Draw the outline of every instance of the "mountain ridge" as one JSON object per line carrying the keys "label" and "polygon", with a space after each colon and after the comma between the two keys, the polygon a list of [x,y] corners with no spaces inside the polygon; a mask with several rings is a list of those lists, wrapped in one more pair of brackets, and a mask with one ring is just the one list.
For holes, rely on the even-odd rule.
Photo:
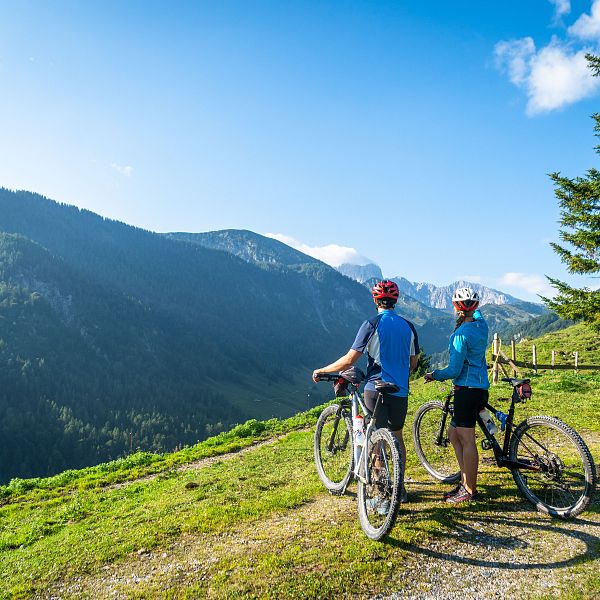
{"label": "mountain ridge", "polygon": [[0,320],[0,420],[5,443],[0,447],[0,479],[48,474],[58,469],[81,466],[121,455],[132,446],[159,452],[193,442],[252,417],[287,416],[320,400],[320,393],[310,381],[310,371],[350,344],[361,321],[373,305],[366,289],[316,260],[297,268],[248,262],[229,253],[171,239],[33,194],[0,189]]}
{"label": "mountain ridge", "polygon": [[[475,283],[460,280],[447,286],[436,286],[428,283],[414,284],[402,277],[393,279],[399,283],[400,296],[396,308],[398,312],[416,325],[422,347],[429,353],[444,352],[454,321],[454,312],[451,302],[452,294],[457,287],[471,286],[482,295],[485,316],[489,318],[490,330],[504,335],[511,329],[547,311],[543,306],[521,300],[503,292]],[[279,241],[245,230],[230,229],[201,233],[171,233],[167,235],[180,240],[187,241],[228,252],[245,260],[262,266],[284,264],[301,271],[321,262]],[[370,289],[382,271],[372,262],[366,265],[341,265],[334,269]],[[377,273],[377,277],[366,278],[374,269]]]}
{"label": "mountain ridge", "polygon": [[321,261],[305,254],[275,239],[247,230],[226,229],[222,230],[195,233],[187,232],[170,232],[163,234],[166,238],[197,244],[203,247],[227,252],[238,257],[247,262],[256,262],[275,266],[280,265],[288,267],[297,267],[305,264],[326,265]]}

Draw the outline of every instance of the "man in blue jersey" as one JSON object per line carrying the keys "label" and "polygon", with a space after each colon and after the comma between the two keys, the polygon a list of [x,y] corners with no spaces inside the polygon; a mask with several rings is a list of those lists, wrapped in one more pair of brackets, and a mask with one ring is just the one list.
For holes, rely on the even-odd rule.
{"label": "man in blue jersey", "polygon": [[378,394],[374,382],[378,380],[394,383],[400,390],[394,394],[384,394],[384,402],[378,411],[376,427],[386,427],[393,431],[399,442],[403,458],[407,455],[402,433],[408,407],[409,379],[410,372],[417,368],[419,350],[418,337],[413,324],[395,313],[394,308],[399,296],[398,286],[394,281],[385,280],[376,283],[372,290],[372,295],[378,311],[377,316],[364,322],[361,326],[350,350],[336,361],[313,372],[313,379],[316,383],[319,373],[339,372],[351,367],[359,360],[362,354],[367,353],[368,360],[364,398],[367,408],[374,409]]}

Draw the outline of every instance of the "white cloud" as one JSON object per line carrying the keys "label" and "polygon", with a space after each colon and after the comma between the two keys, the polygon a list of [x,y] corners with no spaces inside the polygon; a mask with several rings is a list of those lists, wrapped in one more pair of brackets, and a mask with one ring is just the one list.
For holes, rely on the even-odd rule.
{"label": "white cloud", "polygon": [[342,264],[346,263],[358,265],[365,265],[373,262],[372,260],[358,253],[356,249],[349,247],[340,246],[335,244],[331,244],[323,246],[310,246],[284,234],[274,233],[266,233],[264,235],[282,242],[312,257],[322,261],[331,266],[336,267]]}
{"label": "white cloud", "polygon": [[552,297],[556,294],[556,290],[549,284],[546,278],[542,275],[516,272],[508,272],[501,276],[499,280],[499,284],[522,290],[531,295],[538,294],[548,297]]}
{"label": "white cloud", "polygon": [[569,13],[571,9],[570,0],[549,0],[551,4],[553,4],[555,8],[555,19],[560,19],[560,17]]}
{"label": "white cloud", "polygon": [[528,83],[528,93],[529,99],[528,110],[530,114],[553,110],[578,101],[593,94],[600,85],[600,80],[592,76],[585,55],[588,50],[581,50],[572,54],[568,49],[552,44],[539,51],[532,61],[531,74]]}
{"label": "white cloud", "polygon": [[129,166],[120,165],[114,162],[112,162],[111,164],[110,162],[110,167],[122,175],[126,176],[127,177],[131,177],[134,171],[133,167]]}
{"label": "white cloud", "polygon": [[548,45],[536,51],[532,37],[518,40],[504,41],[496,44],[495,53],[498,66],[506,70],[512,83],[525,89],[528,97],[527,114],[533,115],[558,109],[592,95],[600,86],[600,79],[593,77],[585,57],[587,49],[574,51],[568,46],[562,45],[556,38]]}
{"label": "white cloud", "polygon": [[569,34],[578,38],[588,40],[596,40],[600,39],[600,0],[594,0],[592,5],[590,14],[582,14],[572,26],[568,30]]}
{"label": "white cloud", "polygon": [[[497,42],[494,51],[496,65],[499,69],[506,72],[510,81],[525,91],[528,99],[526,112],[530,116],[559,109],[593,95],[600,87],[600,78],[593,77],[585,57],[586,52],[594,52],[594,48],[582,47],[582,40],[592,40],[600,43],[600,0],[594,0],[590,14],[582,14],[568,30],[566,40],[554,36],[549,44],[537,49],[532,37]],[[549,0],[555,7],[555,19],[570,12],[570,2],[566,0]]]}
{"label": "white cloud", "polygon": [[531,70],[530,63],[531,59],[535,54],[535,45],[534,40],[530,37],[519,39],[499,42],[495,47],[494,51],[497,65],[500,69],[506,68],[511,82],[519,86],[525,84]]}

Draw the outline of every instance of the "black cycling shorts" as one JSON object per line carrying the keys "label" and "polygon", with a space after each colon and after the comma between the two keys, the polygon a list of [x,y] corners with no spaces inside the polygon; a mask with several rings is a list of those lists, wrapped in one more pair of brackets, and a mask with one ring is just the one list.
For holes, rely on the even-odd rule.
{"label": "black cycling shorts", "polygon": [[[408,407],[408,398],[384,393],[383,403],[378,409],[376,420],[376,428],[386,427],[393,431],[397,431],[402,429],[405,423]],[[366,407],[372,412],[374,410],[379,392],[368,390],[364,390],[364,399]]]}
{"label": "black cycling shorts", "polygon": [[484,408],[489,396],[488,390],[479,388],[460,387],[454,391],[454,413],[451,422],[451,426],[458,427],[475,428],[478,413]]}

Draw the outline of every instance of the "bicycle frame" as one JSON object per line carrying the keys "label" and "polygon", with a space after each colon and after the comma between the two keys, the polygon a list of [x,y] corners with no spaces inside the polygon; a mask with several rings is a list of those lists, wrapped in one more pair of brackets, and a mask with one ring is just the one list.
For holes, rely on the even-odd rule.
{"label": "bicycle frame", "polygon": [[[514,421],[515,405],[518,400],[518,395],[515,399],[516,389],[513,393],[506,423],[503,445],[500,445],[494,434],[491,434],[488,430],[479,414],[477,416],[477,423],[482,431],[489,445],[488,449],[492,449],[497,466],[511,469],[521,469],[535,471],[540,471],[542,467],[520,460],[511,460],[509,457],[509,449],[510,441],[514,427]],[[452,414],[452,408],[450,404],[454,395],[452,390],[446,397],[440,429],[435,443],[439,446],[444,444],[444,435],[446,420],[449,414]],[[485,404],[485,408],[489,409],[494,415],[497,411],[489,402]]]}
{"label": "bicycle frame", "polygon": [[[351,415],[352,419],[361,413],[369,419],[366,427],[364,444],[360,446],[353,444],[354,458],[354,468],[353,477],[368,485],[371,483],[370,478],[370,471],[368,468],[368,455],[366,451],[371,434],[376,429],[375,420],[375,416],[381,401],[382,395],[379,393],[373,413],[367,409],[359,392],[358,393],[359,386],[351,384],[351,389],[350,400],[341,401],[340,406],[340,411],[342,415],[345,410],[351,409]],[[333,443],[333,438],[334,432],[328,445],[331,450]],[[387,469],[390,466],[385,463]]]}

